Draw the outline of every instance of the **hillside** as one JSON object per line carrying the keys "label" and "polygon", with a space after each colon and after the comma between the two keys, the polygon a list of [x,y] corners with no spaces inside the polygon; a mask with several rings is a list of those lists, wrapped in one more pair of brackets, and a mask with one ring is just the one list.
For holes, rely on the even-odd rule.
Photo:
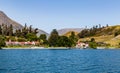
{"label": "hillside", "polygon": [[79,33],[74,31],[70,31],[66,33],[63,35],[69,37],[71,34],[71,32],[74,32],[76,36],[77,34]]}
{"label": "hillside", "polygon": [[82,30],[84,29],[82,28],[66,28],[58,30],[59,35],[64,35],[70,32],[71,31],[77,32],[77,33],[81,31]]}
{"label": "hillside", "polygon": [[[21,24],[13,20],[7,16],[4,12],[0,11],[0,25],[4,24],[5,25],[10,26],[12,23],[13,27],[13,30],[20,29],[24,28],[23,27]],[[41,30],[38,28],[39,29],[38,32],[37,36],[39,36],[41,34],[47,34],[45,35],[49,36],[49,34],[42,30]]]}
{"label": "hillside", "polygon": [[[111,47],[116,47],[117,46],[118,48],[120,41],[120,25],[115,25],[117,26],[111,26],[103,28],[95,33],[95,35],[93,36],[82,38],[79,39],[79,41],[88,41],[92,38],[95,38],[96,42],[103,42],[109,44],[110,44]],[[117,33],[119,34],[116,36],[114,36],[116,32]]]}
{"label": "hillside", "polygon": [[4,24],[9,26],[10,25],[12,24],[14,29],[19,29],[23,28],[23,26],[15,21],[9,18],[4,12],[0,11],[0,25]]}

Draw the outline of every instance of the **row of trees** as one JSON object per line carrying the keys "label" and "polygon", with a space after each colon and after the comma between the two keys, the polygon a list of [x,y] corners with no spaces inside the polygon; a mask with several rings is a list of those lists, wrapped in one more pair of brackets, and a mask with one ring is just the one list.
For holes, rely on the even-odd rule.
{"label": "row of trees", "polygon": [[9,36],[13,36],[13,28],[12,24],[9,26],[8,26],[4,24],[0,25],[0,35]]}
{"label": "row of trees", "polygon": [[13,26],[12,25],[12,24],[9,26],[3,24],[1,25],[0,26],[0,40],[1,44],[0,42],[0,47],[3,46],[5,46],[5,41],[10,41],[8,40],[21,42],[30,41],[37,41],[41,43],[39,44],[44,46],[46,45],[52,47],[71,47],[76,45],[77,40],[76,36],[74,32],[71,32],[71,35],[69,37],[65,36],[60,36],[57,31],[58,30],[54,29],[53,30],[48,38],[47,37],[45,34],[41,34],[40,36],[37,36],[38,30],[37,28],[35,29],[32,28],[32,26],[27,27],[26,23],[25,26],[21,29],[14,30]]}
{"label": "row of trees", "polygon": [[[104,28],[106,27],[104,26],[101,27],[100,23],[99,25],[93,26],[92,28],[88,29],[87,28],[81,31],[78,35],[79,38],[83,38],[92,36],[96,35],[96,33],[100,31]],[[108,24],[105,26],[108,27]]]}

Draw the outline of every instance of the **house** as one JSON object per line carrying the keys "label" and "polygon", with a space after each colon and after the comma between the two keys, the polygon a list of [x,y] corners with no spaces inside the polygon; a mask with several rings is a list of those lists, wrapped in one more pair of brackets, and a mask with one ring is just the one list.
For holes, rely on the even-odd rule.
{"label": "house", "polygon": [[11,41],[6,41],[6,46],[14,45],[18,45],[22,46],[27,45],[34,45],[34,46],[39,44],[39,42],[31,41],[33,42],[27,41],[28,42],[23,42]]}
{"label": "house", "polygon": [[89,46],[89,44],[87,43],[81,42],[77,42],[76,47],[77,48],[88,48]]}

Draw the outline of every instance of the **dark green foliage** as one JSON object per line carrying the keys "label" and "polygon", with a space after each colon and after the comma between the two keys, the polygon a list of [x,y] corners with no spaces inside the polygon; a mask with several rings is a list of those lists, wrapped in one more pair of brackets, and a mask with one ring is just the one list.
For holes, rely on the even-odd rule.
{"label": "dark green foliage", "polygon": [[58,46],[61,47],[71,47],[72,43],[72,42],[68,37],[64,36],[59,36],[58,42]]}
{"label": "dark green foliage", "polygon": [[12,41],[16,41],[16,38],[14,36],[10,36],[9,39]]}
{"label": "dark green foliage", "polygon": [[78,39],[77,38],[74,32],[71,32],[71,36],[70,34],[69,39],[70,39],[73,46],[75,46]]}
{"label": "dark green foliage", "polygon": [[12,24],[9,26],[8,26],[4,24],[2,24],[2,27],[0,24],[0,35],[9,36],[13,36],[13,28]]}
{"label": "dark green foliage", "polygon": [[26,23],[24,27],[22,30],[22,35],[25,39],[26,37],[27,39],[26,34],[28,34],[28,29]]}
{"label": "dark green foliage", "polygon": [[[101,32],[101,28],[102,30],[100,23],[99,25],[93,26],[93,27],[89,29],[85,29],[81,31],[78,35],[79,38],[83,38],[93,36],[97,34],[99,32]],[[103,26],[103,28],[104,28],[104,27]]]}
{"label": "dark green foliage", "polygon": [[96,43],[94,38],[91,38],[91,41],[89,43],[89,47],[95,49],[97,48],[97,43]]}
{"label": "dark green foliage", "polygon": [[47,37],[45,34],[41,34],[39,37],[40,40],[43,45],[47,45],[48,44]]}
{"label": "dark green foliage", "polygon": [[59,36],[57,30],[56,29],[52,29],[54,30],[52,31],[48,40],[49,44],[49,46],[57,47],[58,45],[58,40]]}
{"label": "dark green foliage", "polygon": [[97,48],[97,46],[96,42],[89,42],[89,47],[95,49]]}
{"label": "dark green foliage", "polygon": [[118,31],[117,33],[116,31],[114,34],[115,37],[119,35]]}
{"label": "dark green foliage", "polygon": [[48,37],[44,34],[41,34],[39,38],[42,40],[46,40],[47,38]]}
{"label": "dark green foliage", "polygon": [[38,32],[38,28],[37,27],[34,31],[35,36]]}
{"label": "dark green foliage", "polygon": [[32,33],[28,33],[26,36],[27,40],[30,41],[37,41],[38,39],[36,35]]}
{"label": "dark green foliage", "polygon": [[17,41],[20,42],[24,42],[28,40],[24,38],[23,38],[18,38]]}
{"label": "dark green foliage", "polygon": [[20,37],[22,37],[22,33],[20,29],[18,30],[16,30],[15,35],[15,36]]}
{"label": "dark green foliage", "polygon": [[93,38],[92,37],[90,42],[95,42],[95,39]]}
{"label": "dark green foliage", "polygon": [[119,35],[120,34],[120,30],[117,30],[114,34],[115,37]]}
{"label": "dark green foliage", "polygon": [[0,50],[1,48],[1,47],[5,47],[6,46],[5,41],[5,37],[0,35]]}
{"label": "dark green foliage", "polygon": [[0,35],[2,35],[2,28],[0,24]]}
{"label": "dark green foliage", "polygon": [[81,38],[88,37],[90,33],[89,34],[89,29],[85,29],[83,30],[78,34],[79,38]]}
{"label": "dark green foliage", "polygon": [[11,36],[13,35],[13,28],[12,23],[9,27],[8,31],[9,30],[8,32],[10,37]]}
{"label": "dark green foliage", "polygon": [[33,33],[32,29],[32,25],[30,25],[29,29],[29,33]]}

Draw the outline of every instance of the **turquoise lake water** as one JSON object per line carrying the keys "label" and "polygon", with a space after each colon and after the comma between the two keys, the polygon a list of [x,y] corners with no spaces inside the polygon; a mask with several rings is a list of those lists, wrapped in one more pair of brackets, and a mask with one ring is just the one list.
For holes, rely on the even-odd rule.
{"label": "turquoise lake water", "polygon": [[75,49],[77,50],[0,50],[0,73],[120,73],[120,50],[79,50]]}

